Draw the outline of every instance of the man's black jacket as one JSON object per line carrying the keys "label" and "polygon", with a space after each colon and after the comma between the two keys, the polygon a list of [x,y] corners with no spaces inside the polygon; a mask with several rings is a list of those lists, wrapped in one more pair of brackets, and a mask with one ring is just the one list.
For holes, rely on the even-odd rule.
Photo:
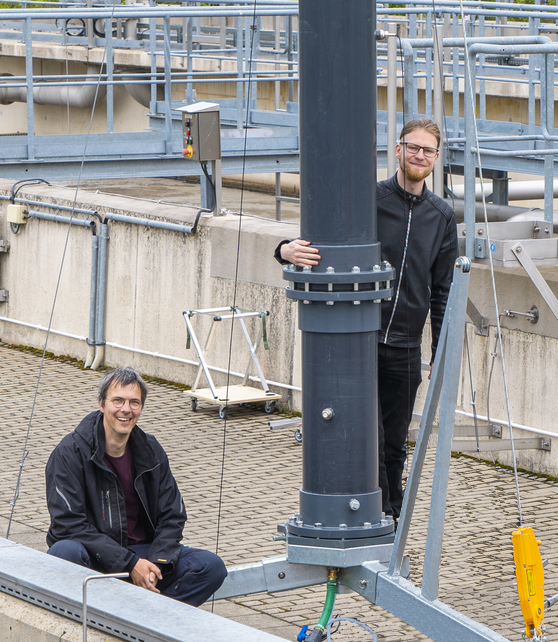
{"label": "man's black jacket", "polygon": [[[52,519],[46,542],[51,546],[59,540],[72,539],[84,545],[96,569],[106,572],[132,571],[139,558],[127,548],[127,527],[124,497],[118,478],[104,463],[105,439],[102,412],[96,411],[85,417],[73,432],[65,436],[52,453],[46,467],[47,504]],[[134,466],[135,486],[146,514],[146,532],[151,544],[148,555],[149,560],[161,567],[164,574],[175,567],[179,554],[186,513],[182,498],[170,469],[166,454],[156,439],[135,426],[130,435],[130,444]]]}
{"label": "man's black jacket", "polygon": [[[411,222],[406,258],[406,263],[395,313],[388,332],[388,326],[395,303],[395,295],[392,300],[382,302],[382,328],[379,334],[379,341],[395,347],[420,347],[423,328],[430,308],[432,337],[432,360],[437,346],[453,274],[454,262],[457,256],[457,233],[455,216],[452,209],[445,201],[434,194],[425,185],[422,195],[416,196],[401,189],[395,176],[377,184],[377,236],[380,243],[382,259],[388,261],[396,269],[396,279],[392,284],[396,290],[401,269],[410,210],[412,211]],[[280,246],[289,241],[282,241],[275,251],[275,257],[281,264],[287,264],[280,256]]]}
{"label": "man's black jacket", "polygon": [[377,183],[377,223],[378,239],[381,244],[382,259],[388,261],[396,270],[396,280],[392,284],[395,290],[400,275],[409,215],[411,210],[411,224],[404,271],[395,314],[388,333],[388,325],[396,298],[382,303],[382,328],[379,334],[379,341],[397,347],[415,347],[421,344],[422,333],[429,309],[431,314],[432,360],[437,346],[457,255],[457,232],[455,215],[452,209],[445,201],[434,194],[425,185],[422,195],[416,196],[402,190],[395,175],[390,179]]}

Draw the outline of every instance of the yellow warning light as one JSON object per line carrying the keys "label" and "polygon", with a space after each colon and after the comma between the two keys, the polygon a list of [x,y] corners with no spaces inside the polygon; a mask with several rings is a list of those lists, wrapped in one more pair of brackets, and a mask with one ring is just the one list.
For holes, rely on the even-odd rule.
{"label": "yellow warning light", "polygon": [[520,604],[525,623],[526,630],[525,634],[527,638],[542,638],[543,632],[544,606],[544,573],[542,561],[539,549],[541,542],[537,541],[531,527],[522,527],[512,533],[512,537],[516,575]]}

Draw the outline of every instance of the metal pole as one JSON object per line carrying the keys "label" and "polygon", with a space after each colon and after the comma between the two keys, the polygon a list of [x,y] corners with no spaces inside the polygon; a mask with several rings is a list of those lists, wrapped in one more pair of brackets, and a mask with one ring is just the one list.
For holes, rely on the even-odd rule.
{"label": "metal pole", "polygon": [[113,578],[125,578],[129,577],[129,573],[125,572],[123,573],[118,573],[103,575],[95,575],[86,577],[83,582],[82,592],[83,596],[83,642],[87,642],[87,585],[89,581],[94,580]]}
{"label": "metal pole", "polygon": [[99,243],[98,242],[98,236],[93,233],[92,240],[92,252],[91,273],[90,296],[90,311],[89,330],[87,355],[84,367],[89,368],[93,362],[95,353],[95,329],[97,286],[98,252]]}
{"label": "metal pole", "polygon": [[397,118],[397,40],[395,36],[397,29],[397,25],[391,22],[388,26],[389,33],[394,35],[389,36],[387,42],[387,166],[388,176],[394,175],[397,167],[395,154]]}
{"label": "metal pole", "polygon": [[35,160],[34,106],[33,91],[33,62],[32,39],[32,20],[29,18],[25,20],[25,56],[26,78],[27,115],[27,150],[28,160]]}
{"label": "metal pole", "polygon": [[[433,104],[433,111],[434,119],[440,128],[440,132],[444,133],[443,120],[444,107],[443,104],[444,96],[443,65],[443,25],[437,25],[433,35],[434,39],[433,56],[434,54],[433,85],[434,91]],[[444,186],[443,182],[444,172],[444,150],[442,142],[440,144],[440,156],[438,161],[434,167],[433,178],[433,192],[442,198],[444,197]]]}
{"label": "metal pole", "polygon": [[[381,523],[381,491],[378,486],[378,410],[376,385],[377,331],[380,327],[380,306],[372,301],[324,301],[323,296],[338,297],[331,284],[331,295],[311,286],[336,275],[358,270],[369,271],[381,262],[379,245],[376,241],[375,193],[376,189],[376,80],[369,70],[376,68],[375,41],[375,4],[365,0],[301,0],[299,25],[300,47],[300,120],[301,236],[318,247],[322,258],[319,266],[301,274],[308,279],[299,301],[299,326],[302,332],[304,442],[302,457],[303,474],[299,517],[287,524],[288,535],[343,540],[389,534],[394,528]],[[331,141],[336,132],[343,138],[343,146],[332,145]],[[296,281],[297,275],[287,270],[285,279]],[[331,43],[335,43],[337,55],[331,56]],[[288,292],[296,299],[296,291]]]}
{"label": "metal pole", "polygon": [[108,225],[104,223],[99,226],[99,251],[98,270],[97,293],[96,311],[95,350],[95,358],[91,366],[91,370],[95,370],[104,362],[105,346],[105,323],[106,289],[107,255],[108,229]]}

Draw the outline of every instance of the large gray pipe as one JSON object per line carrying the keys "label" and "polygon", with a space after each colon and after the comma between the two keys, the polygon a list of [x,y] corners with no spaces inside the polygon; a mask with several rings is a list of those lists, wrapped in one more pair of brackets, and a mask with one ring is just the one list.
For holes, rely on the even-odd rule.
{"label": "large gray pipe", "polygon": [[[33,85],[33,99],[35,104],[58,105],[80,108],[89,108],[93,106],[94,102],[98,102],[106,96],[106,86],[94,84],[88,85],[81,85],[76,82],[69,86],[53,86],[48,83],[38,83]],[[4,87],[0,86],[0,104],[11,104],[15,102],[27,102],[27,87]],[[86,74],[96,81],[99,75],[99,68],[95,66],[88,66]]]}

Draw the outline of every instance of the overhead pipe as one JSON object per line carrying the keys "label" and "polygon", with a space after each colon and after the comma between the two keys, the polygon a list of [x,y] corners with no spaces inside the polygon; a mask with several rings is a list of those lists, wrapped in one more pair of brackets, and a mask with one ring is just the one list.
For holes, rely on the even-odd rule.
{"label": "overhead pipe", "polygon": [[[80,108],[89,108],[104,98],[106,94],[106,86],[97,84],[82,85],[77,83],[72,83],[65,86],[49,86],[49,82],[33,84],[33,100],[35,104],[52,105],[59,105]],[[27,102],[27,87],[8,87],[0,85],[0,104],[11,104],[15,102]],[[88,76],[99,76],[99,68],[89,64],[87,71]]]}
{"label": "overhead pipe", "polygon": [[[544,179],[535,181],[509,181],[508,186],[508,201],[518,200],[544,199],[545,183]],[[462,199],[464,195],[464,185],[454,185],[452,190],[457,198]],[[476,185],[475,192],[475,197],[476,201],[482,201],[482,193],[480,185]],[[484,193],[485,197],[489,196],[492,192],[492,186],[488,183],[484,183]],[[553,196],[558,198],[558,180],[553,181]]]}

